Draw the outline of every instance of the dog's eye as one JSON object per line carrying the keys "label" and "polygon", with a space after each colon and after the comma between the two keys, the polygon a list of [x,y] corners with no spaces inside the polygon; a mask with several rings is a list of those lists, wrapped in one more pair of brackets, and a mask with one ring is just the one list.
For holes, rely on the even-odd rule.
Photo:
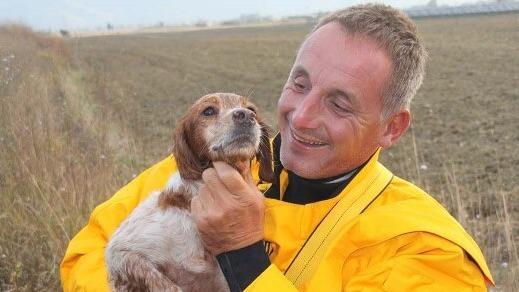
{"label": "dog's eye", "polygon": [[202,111],[202,115],[207,116],[211,116],[217,114],[217,110],[214,107],[210,106],[206,108]]}

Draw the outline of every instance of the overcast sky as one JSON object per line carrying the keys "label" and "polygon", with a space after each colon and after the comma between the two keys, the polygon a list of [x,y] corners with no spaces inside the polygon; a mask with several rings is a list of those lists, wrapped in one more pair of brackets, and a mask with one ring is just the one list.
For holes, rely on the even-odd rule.
{"label": "overcast sky", "polygon": [[[0,22],[22,22],[38,30],[81,29],[92,29],[106,27],[107,22],[117,26],[123,25],[128,26],[151,25],[161,22],[168,24],[190,23],[200,20],[212,20],[216,21],[237,18],[243,14],[255,14],[278,17],[282,16],[306,14],[322,11],[328,11],[347,6],[368,1],[343,0],[214,0],[190,0],[184,1],[166,0],[25,0],[0,0]],[[381,2],[401,8],[426,4],[430,0],[386,0]],[[438,4],[456,5],[471,2],[471,0],[437,0]]]}

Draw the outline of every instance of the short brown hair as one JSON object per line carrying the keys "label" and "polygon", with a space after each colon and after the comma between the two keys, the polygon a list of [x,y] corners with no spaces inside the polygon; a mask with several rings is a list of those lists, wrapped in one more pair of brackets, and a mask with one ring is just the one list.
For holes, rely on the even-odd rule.
{"label": "short brown hair", "polygon": [[384,86],[382,94],[383,103],[382,118],[386,119],[401,108],[409,108],[412,99],[422,83],[427,55],[426,51],[418,35],[416,26],[412,20],[402,12],[389,6],[380,4],[365,4],[350,7],[334,12],[322,18],[314,28],[312,32],[331,22],[339,23],[347,33],[356,34],[369,37],[385,50],[392,61],[393,69],[391,76]]}

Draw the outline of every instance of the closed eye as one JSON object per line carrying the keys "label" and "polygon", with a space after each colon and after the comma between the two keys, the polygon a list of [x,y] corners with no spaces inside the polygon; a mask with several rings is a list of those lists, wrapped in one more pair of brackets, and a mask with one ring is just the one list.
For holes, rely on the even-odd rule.
{"label": "closed eye", "polygon": [[292,70],[290,77],[292,88],[294,90],[300,93],[302,93],[307,90],[311,90],[311,86],[308,72],[305,69],[305,68],[300,65],[296,65]]}
{"label": "closed eye", "polygon": [[351,107],[346,104],[343,102],[336,100],[330,100],[329,102],[333,109],[335,111],[338,113],[351,113],[352,111]]}
{"label": "closed eye", "polygon": [[209,106],[207,107],[203,110],[201,114],[204,116],[212,116],[217,114],[218,113],[217,109],[212,106]]}
{"label": "closed eye", "polygon": [[299,77],[294,78],[293,83],[296,90],[300,92],[304,91],[306,88],[306,83],[307,83],[306,79],[302,76],[297,76]]}
{"label": "closed eye", "polygon": [[331,104],[333,104],[335,108],[342,110],[346,110],[348,109],[344,106],[337,104],[339,103],[334,102]]}

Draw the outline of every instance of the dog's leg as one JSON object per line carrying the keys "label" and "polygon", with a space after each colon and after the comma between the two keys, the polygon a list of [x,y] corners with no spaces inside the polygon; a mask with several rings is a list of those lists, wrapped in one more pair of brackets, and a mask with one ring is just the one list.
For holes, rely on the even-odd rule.
{"label": "dog's leg", "polygon": [[139,291],[160,292],[166,291],[169,292],[180,292],[183,290],[162,273],[148,260],[143,256],[133,253],[129,253],[124,255],[120,266],[121,270],[114,273],[110,273],[110,283],[113,291],[124,292],[135,292]]}

